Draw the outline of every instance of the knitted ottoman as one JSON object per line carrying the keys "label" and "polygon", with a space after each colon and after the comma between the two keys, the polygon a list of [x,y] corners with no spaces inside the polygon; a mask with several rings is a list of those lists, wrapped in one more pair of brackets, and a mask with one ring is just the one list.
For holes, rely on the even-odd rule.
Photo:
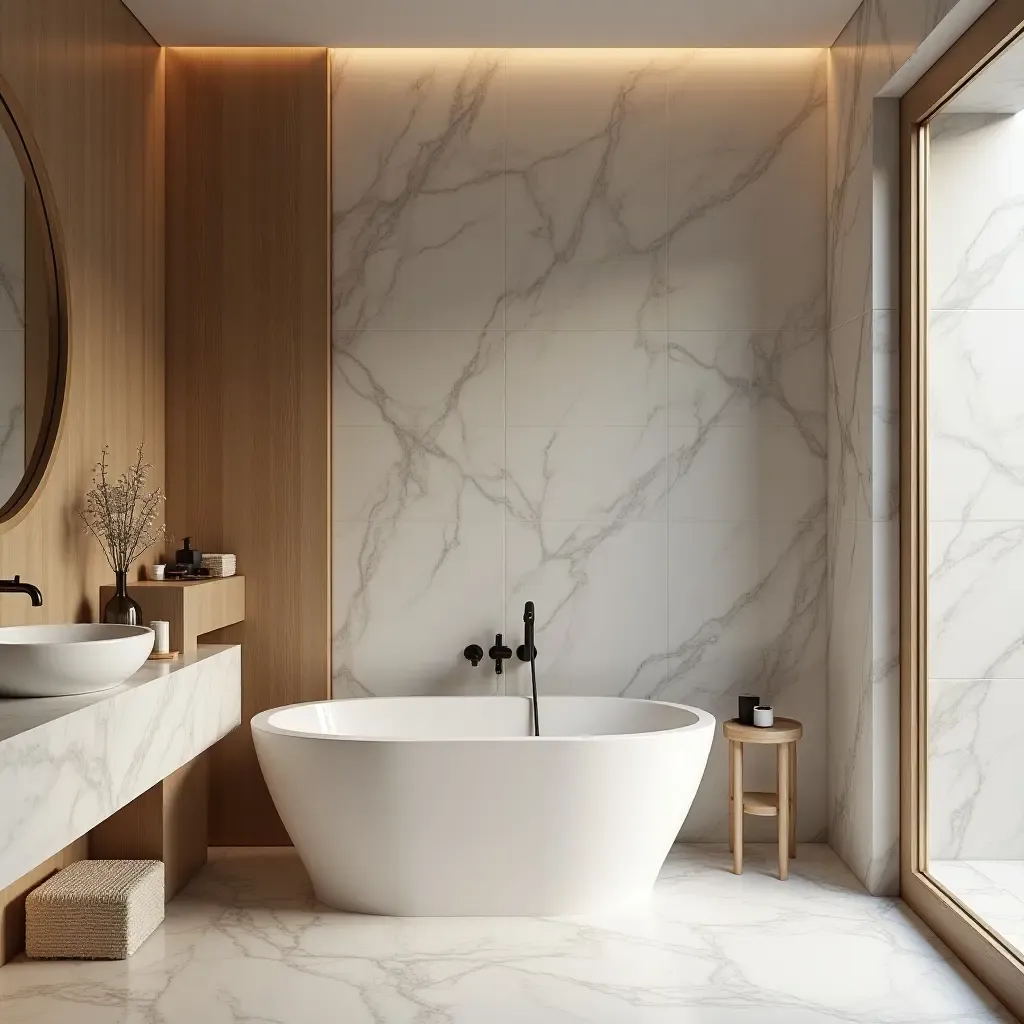
{"label": "knitted ottoman", "polygon": [[33,958],[124,959],[132,954],[164,919],[164,864],[159,860],[85,860],[74,863],[52,876],[29,894],[26,900],[26,954]]}

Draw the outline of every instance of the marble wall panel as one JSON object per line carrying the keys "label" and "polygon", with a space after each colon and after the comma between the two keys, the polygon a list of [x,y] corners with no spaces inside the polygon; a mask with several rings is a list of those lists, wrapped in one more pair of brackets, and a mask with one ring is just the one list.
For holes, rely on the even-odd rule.
{"label": "marble wall panel", "polygon": [[894,597],[899,558],[897,523],[898,509],[899,97],[983,7],[973,0],[864,0],[829,51],[827,66],[827,314],[829,654],[828,659],[829,841],[871,892],[885,895],[898,893],[898,698],[898,606]]}
{"label": "marble wall panel", "polygon": [[[337,51],[334,56],[334,694],[528,693],[529,670],[515,660],[498,679],[487,662],[473,670],[461,656],[466,643],[520,642],[524,601],[535,601],[541,691],[657,698],[698,704],[723,717],[734,714],[736,694],[753,688],[808,725],[801,760],[801,837],[823,838],[825,758],[825,54],[821,51],[460,51]],[[688,838],[721,839],[726,835],[724,753],[717,748],[686,832]]]}

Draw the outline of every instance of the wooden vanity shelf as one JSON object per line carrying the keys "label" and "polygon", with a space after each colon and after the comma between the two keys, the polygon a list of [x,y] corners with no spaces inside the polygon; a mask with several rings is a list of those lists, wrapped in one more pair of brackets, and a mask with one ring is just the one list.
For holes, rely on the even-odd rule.
{"label": "wooden vanity shelf", "polygon": [[[170,622],[170,649],[184,653],[195,651],[200,637],[209,632],[243,621],[245,616],[245,585],[243,576],[186,581],[140,581],[128,584],[128,595],[141,605],[144,625],[156,620],[164,620]],[[111,585],[102,587],[100,593],[100,610],[113,595],[116,589]]]}

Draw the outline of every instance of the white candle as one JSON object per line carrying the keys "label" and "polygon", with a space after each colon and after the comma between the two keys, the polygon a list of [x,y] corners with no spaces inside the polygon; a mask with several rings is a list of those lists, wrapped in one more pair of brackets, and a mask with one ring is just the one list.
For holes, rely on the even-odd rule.
{"label": "white candle", "polygon": [[150,626],[153,630],[155,634],[154,651],[157,653],[169,653],[169,621],[158,620],[150,623]]}

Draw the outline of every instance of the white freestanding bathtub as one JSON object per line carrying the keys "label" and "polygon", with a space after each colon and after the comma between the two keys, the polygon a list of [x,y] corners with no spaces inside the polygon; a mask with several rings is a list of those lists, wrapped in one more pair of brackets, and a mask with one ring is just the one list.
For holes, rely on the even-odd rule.
{"label": "white freestanding bathtub", "polygon": [[258,759],[277,809],[322,902],[347,911],[393,916],[546,915],[586,913],[629,905],[647,896],[688,812],[705,769],[716,721],[709,713],[680,705],[622,698],[552,696],[539,699],[541,738],[531,736],[531,703],[526,697],[426,697],[337,700],[284,707],[257,714],[251,722]]}

